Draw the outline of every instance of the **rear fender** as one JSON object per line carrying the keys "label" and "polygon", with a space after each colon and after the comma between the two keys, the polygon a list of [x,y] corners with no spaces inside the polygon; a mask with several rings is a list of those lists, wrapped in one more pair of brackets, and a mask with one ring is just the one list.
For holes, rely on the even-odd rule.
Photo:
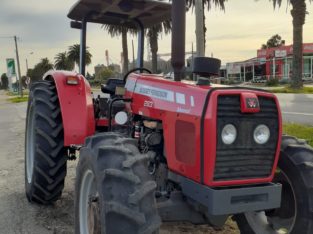
{"label": "rear fender", "polygon": [[[48,71],[44,76],[43,80],[53,80],[56,85],[58,96],[60,104],[64,131],[64,146],[79,145],[84,144],[85,138],[95,133],[95,126],[94,109],[90,86],[87,80],[81,75],[74,72],[60,71]],[[75,77],[79,80],[77,85],[68,85],[66,81],[67,81],[67,77]]]}

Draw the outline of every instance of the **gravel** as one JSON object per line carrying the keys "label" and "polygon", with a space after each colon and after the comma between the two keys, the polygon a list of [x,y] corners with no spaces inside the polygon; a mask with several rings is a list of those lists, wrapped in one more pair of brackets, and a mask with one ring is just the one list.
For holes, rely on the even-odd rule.
{"label": "gravel", "polygon": [[[61,199],[51,206],[41,206],[34,204],[30,204],[25,197],[24,186],[24,140],[26,103],[11,104],[6,101],[7,97],[2,90],[0,93],[0,140],[1,144],[0,153],[0,226],[1,228],[0,233],[13,234],[74,234],[74,193],[75,171],[77,162],[73,161],[68,161],[68,171],[65,183],[65,188]],[[240,233],[235,225],[230,219],[222,229],[215,229],[211,228],[206,225],[197,226],[185,223],[166,223],[162,225],[161,234],[177,234],[181,233],[204,234],[223,234]]]}

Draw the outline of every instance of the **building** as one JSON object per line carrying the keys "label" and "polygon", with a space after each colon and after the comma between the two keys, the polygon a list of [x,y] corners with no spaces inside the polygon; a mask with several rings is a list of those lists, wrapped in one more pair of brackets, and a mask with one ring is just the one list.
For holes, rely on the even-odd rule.
{"label": "building", "polygon": [[[242,81],[248,81],[257,79],[262,78],[267,79],[271,78],[286,79],[290,79],[292,72],[292,66],[293,46],[289,45],[287,46],[283,45],[283,46],[273,48],[257,50],[257,57],[245,61],[230,63],[226,64],[227,76],[229,78],[236,78]],[[304,43],[303,46],[303,78],[313,78],[313,43]]]}

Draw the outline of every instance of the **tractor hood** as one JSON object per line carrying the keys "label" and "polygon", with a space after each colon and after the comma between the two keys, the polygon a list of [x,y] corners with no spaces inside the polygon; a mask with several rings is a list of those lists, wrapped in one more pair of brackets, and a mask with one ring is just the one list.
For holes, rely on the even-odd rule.
{"label": "tractor hood", "polygon": [[108,24],[128,27],[138,29],[138,20],[145,28],[150,27],[167,19],[171,19],[171,4],[158,1],[146,0],[131,0],[133,1],[125,0],[80,0],[74,5],[68,14],[69,18],[76,21],[82,21],[84,17],[88,16],[88,22],[98,23],[103,24]]}

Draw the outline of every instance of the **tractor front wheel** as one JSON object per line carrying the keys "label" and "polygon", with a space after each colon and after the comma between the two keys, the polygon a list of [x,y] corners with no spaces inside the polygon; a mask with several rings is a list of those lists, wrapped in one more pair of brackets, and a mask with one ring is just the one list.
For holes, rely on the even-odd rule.
{"label": "tractor front wheel", "polygon": [[41,204],[49,204],[54,202],[61,196],[64,185],[64,181],[66,174],[66,168],[67,158],[65,154],[63,139],[64,138],[62,120],[59,102],[56,88],[53,82],[47,81],[40,81],[33,84],[31,88],[30,93],[27,111],[25,145],[25,179],[26,195],[29,201]]}
{"label": "tractor front wheel", "polygon": [[282,194],[281,207],[277,209],[257,212],[250,212],[243,214],[233,216],[242,234],[283,234],[287,233],[294,234],[309,234],[313,233],[313,164],[313,149],[304,142],[293,137],[287,136],[283,136],[280,158],[277,171],[273,182],[282,183]]}
{"label": "tractor front wheel", "polygon": [[77,168],[77,172],[75,190],[75,234],[98,234],[102,233],[111,234],[150,234],[158,231],[161,221],[156,209],[155,196],[156,183],[152,180],[147,168],[149,156],[138,151],[136,140],[127,138],[114,133],[102,133],[86,139],[86,146],[81,149],[80,154],[80,159]]}

